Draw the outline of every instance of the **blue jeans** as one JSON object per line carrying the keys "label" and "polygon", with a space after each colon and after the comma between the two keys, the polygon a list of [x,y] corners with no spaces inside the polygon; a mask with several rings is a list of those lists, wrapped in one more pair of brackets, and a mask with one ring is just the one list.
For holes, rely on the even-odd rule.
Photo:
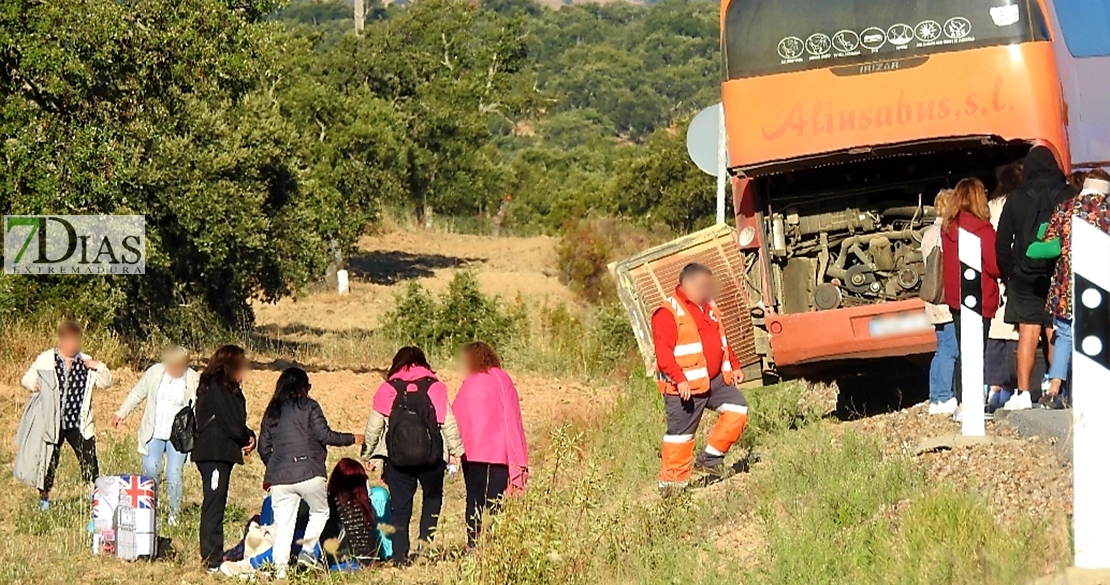
{"label": "blue jeans", "polygon": [[954,322],[934,325],[937,340],[935,352],[930,365],[929,378],[929,400],[933,403],[941,403],[949,400],[955,396],[953,386],[957,359],[959,355],[959,347],[956,336]]}
{"label": "blue jeans", "polygon": [[1072,328],[1072,321],[1054,317],[1054,328],[1055,334],[1054,341],[1053,358],[1048,371],[1049,379],[1067,380],[1071,363],[1073,349]]}
{"label": "blue jeans", "polygon": [[183,493],[182,470],[187,458],[186,454],[179,453],[168,440],[152,439],[147,444],[148,453],[144,456],[142,464],[144,475],[156,480],[161,476],[159,472],[163,462],[163,455],[165,455],[165,464],[164,468],[166,493],[168,495],[171,515],[177,515],[180,509]]}

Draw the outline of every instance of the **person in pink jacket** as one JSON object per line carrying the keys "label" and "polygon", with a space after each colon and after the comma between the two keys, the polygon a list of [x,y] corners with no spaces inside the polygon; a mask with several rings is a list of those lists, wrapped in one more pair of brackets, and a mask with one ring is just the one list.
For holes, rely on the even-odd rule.
{"label": "person in pink jacket", "polygon": [[509,375],[502,370],[499,355],[485,342],[473,342],[463,348],[463,360],[467,375],[452,405],[465,453],[461,464],[467,493],[466,504],[468,548],[472,549],[476,544],[481,528],[481,517],[486,511],[495,512],[501,497],[506,493],[512,494],[524,490],[528,469],[528,457],[518,393]]}
{"label": "person in pink jacket", "polygon": [[[409,528],[417,486],[423,492],[419,528],[418,550],[434,538],[443,501],[444,476],[448,462],[454,463],[464,452],[448,400],[446,387],[436,376],[422,350],[409,346],[398,351],[383,383],[374,394],[373,408],[366,426],[364,457],[375,466],[384,459],[382,478],[389,490],[392,519],[395,531],[393,535],[393,563],[400,566],[409,564],[410,541]],[[404,391],[407,405],[422,413],[428,408],[434,411],[435,435],[426,462],[407,465],[402,459],[405,448],[413,448],[412,434],[399,433],[394,443],[391,430],[406,428],[406,421],[390,421],[400,391]],[[403,451],[395,454],[390,447],[399,447]]]}

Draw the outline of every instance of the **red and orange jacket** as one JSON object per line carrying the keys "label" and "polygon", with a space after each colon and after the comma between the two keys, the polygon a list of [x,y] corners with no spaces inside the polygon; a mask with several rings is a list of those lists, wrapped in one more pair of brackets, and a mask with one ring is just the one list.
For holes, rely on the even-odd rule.
{"label": "red and orange jacket", "polygon": [[709,390],[710,381],[718,375],[724,373],[726,383],[733,383],[733,373],[739,371],[739,364],[728,342],[717,306],[712,302],[700,307],[691,302],[679,288],[652,316],[652,326],[657,365],[657,378],[661,391],[665,394],[677,394],[676,384],[688,381],[693,394],[702,394]]}

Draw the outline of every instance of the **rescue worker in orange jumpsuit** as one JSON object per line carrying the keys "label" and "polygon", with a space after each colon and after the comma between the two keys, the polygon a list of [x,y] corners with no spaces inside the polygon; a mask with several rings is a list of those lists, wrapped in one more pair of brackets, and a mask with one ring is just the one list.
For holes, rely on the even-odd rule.
{"label": "rescue worker in orange jumpsuit", "polygon": [[[652,327],[657,363],[656,379],[664,400],[667,428],[662,447],[662,463],[659,481],[660,489],[683,488],[689,483],[693,470],[710,477],[723,478],[730,474],[724,465],[725,454],[741,436],[747,422],[748,403],[735,384],[743,380],[736,358],[728,343],[720,312],[714,300],[718,286],[711,270],[704,265],[693,263],[683,267],[675,293],[652,315]],[[694,462],[695,435],[705,408],[717,411],[719,415],[707,439],[707,445]]]}

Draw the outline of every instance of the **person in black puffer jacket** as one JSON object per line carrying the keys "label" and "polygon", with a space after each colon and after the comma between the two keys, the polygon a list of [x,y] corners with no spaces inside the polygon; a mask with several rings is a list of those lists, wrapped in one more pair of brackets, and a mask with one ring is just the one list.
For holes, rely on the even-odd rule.
{"label": "person in black puffer jacket", "polygon": [[280,578],[286,573],[293,543],[296,515],[302,499],[309,505],[309,519],[303,539],[302,559],[313,563],[319,558],[318,541],[329,516],[326,482],[327,446],[348,446],[365,442],[363,436],[332,431],[319,404],[307,396],[311,387],[307,373],[299,368],[287,368],[279,377],[274,394],[264,414],[259,441],[259,453],[267,467],[264,482],[269,485],[276,529],[273,550],[276,576]]}
{"label": "person in black puffer jacket", "polygon": [[203,498],[200,525],[200,551],[210,573],[218,571],[224,551],[223,524],[231,471],[234,465],[243,463],[244,459],[254,448],[255,435],[246,423],[246,403],[240,386],[247,368],[246,352],[238,346],[228,345],[217,349],[199,379],[195,410],[197,429],[194,449],[191,456],[202,476]]}

